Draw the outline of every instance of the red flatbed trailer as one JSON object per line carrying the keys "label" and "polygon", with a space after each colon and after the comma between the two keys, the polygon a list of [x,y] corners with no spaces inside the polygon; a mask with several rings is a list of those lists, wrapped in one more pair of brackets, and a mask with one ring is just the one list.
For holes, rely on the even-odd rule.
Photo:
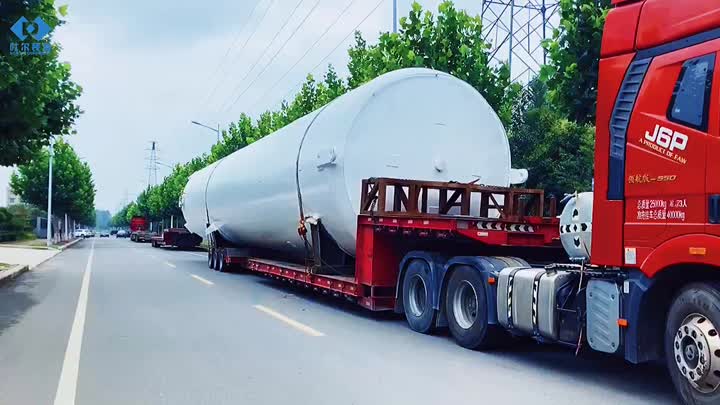
{"label": "red flatbed trailer", "polygon": [[[310,258],[307,265],[256,257],[247,256],[247,250],[231,248],[218,249],[218,261],[210,251],[208,263],[212,267],[223,272],[227,266],[234,266],[354,301],[372,311],[395,310],[401,261],[420,243],[458,244],[456,254],[502,254],[509,249],[535,251],[542,257],[550,257],[563,251],[559,241],[559,220],[556,216],[555,200],[550,198],[546,217],[542,215],[545,211],[546,202],[543,190],[492,187],[469,184],[419,181],[380,178],[364,180],[363,184],[362,209],[358,219],[355,266],[353,275],[317,274],[317,267]],[[440,206],[435,213],[430,213],[427,204],[428,195],[436,191],[440,197]],[[386,207],[383,202],[387,194],[397,196],[392,206]]]}
{"label": "red flatbed trailer", "polygon": [[151,243],[153,247],[175,247],[185,249],[196,247],[202,242],[202,237],[194,234],[183,227],[184,228],[171,228],[163,230],[162,234],[151,238]]}
{"label": "red flatbed trailer", "polygon": [[[406,182],[401,193],[396,192],[392,209],[385,209],[387,189],[376,181],[366,181],[357,234],[356,259],[350,286],[360,304],[374,310],[391,308],[404,313],[411,330],[430,334],[435,326],[447,326],[456,343],[470,349],[491,350],[504,335],[529,336],[542,343],[553,343],[620,356],[634,364],[663,361],[679,396],[685,404],[720,404],[720,176],[720,54],[720,4],[706,0],[613,0],[604,27],[598,73],[593,193],[576,193],[566,204],[559,224],[554,214],[546,215],[540,198],[533,213],[524,211],[523,189],[494,189],[506,197],[501,201],[491,198],[492,190],[483,190],[479,212],[473,212],[468,190],[450,182],[434,190],[442,198],[437,214],[427,210],[426,184]],[[325,266],[313,265],[296,267],[246,258],[250,268],[283,279],[305,277],[302,283],[330,292],[335,278],[319,274]],[[210,264],[223,258],[223,243],[211,245]],[[334,284],[338,295],[347,291],[341,279]],[[553,259],[561,243],[568,255]],[[523,198],[508,198],[514,192]]]}

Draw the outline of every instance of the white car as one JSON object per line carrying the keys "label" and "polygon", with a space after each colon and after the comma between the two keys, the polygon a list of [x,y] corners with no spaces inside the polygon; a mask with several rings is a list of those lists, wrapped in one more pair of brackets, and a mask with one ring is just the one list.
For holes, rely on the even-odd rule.
{"label": "white car", "polygon": [[79,238],[86,238],[90,236],[90,231],[87,229],[76,229],[74,233],[74,237]]}

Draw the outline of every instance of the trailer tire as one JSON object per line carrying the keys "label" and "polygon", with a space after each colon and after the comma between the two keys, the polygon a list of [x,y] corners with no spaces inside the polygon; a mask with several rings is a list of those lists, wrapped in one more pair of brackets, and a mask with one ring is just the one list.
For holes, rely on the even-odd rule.
{"label": "trailer tire", "polygon": [[454,270],[449,279],[444,300],[448,326],[452,336],[459,345],[466,348],[476,350],[488,349],[497,345],[503,334],[503,330],[500,326],[488,324],[487,301],[484,282],[479,272],[468,266],[459,266]]}
{"label": "trailer tire", "polygon": [[208,250],[208,268],[213,269],[215,265],[214,256],[214,248],[213,250],[212,248]]}
{"label": "trailer tire", "polygon": [[[720,404],[720,331],[714,328],[720,327],[720,283],[693,283],[682,289],[673,302],[669,310],[665,330],[665,350],[668,370],[676,389],[685,404],[697,405]],[[698,369],[688,370],[694,366]]]}
{"label": "trailer tire", "polygon": [[220,266],[221,256],[220,249],[214,249],[213,252],[214,257],[213,258],[213,269],[217,271],[219,270]]}
{"label": "trailer tire", "polygon": [[227,270],[227,266],[225,262],[225,255],[224,250],[220,249],[218,250],[217,261],[218,261],[217,266],[217,270],[222,273],[226,272]]}
{"label": "trailer tire", "polygon": [[430,269],[428,263],[423,260],[412,260],[407,266],[403,280],[402,289],[402,295],[404,311],[408,324],[412,330],[420,333],[427,334],[431,333],[435,324],[437,312],[432,306],[432,300],[430,294],[430,290],[432,286],[430,275]]}

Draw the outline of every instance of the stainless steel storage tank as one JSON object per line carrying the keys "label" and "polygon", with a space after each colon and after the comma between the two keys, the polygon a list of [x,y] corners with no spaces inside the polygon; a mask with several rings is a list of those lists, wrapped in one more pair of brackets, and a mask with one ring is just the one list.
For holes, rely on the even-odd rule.
{"label": "stainless steel storage tank", "polygon": [[183,195],[182,207],[188,229],[204,237],[208,223],[225,238],[238,245],[283,250],[297,255],[304,251],[303,242],[296,232],[300,216],[299,198],[302,202],[304,215],[320,218],[327,231],[346,253],[354,255],[357,217],[359,210],[362,178],[387,177],[423,180],[469,182],[474,180],[483,185],[509,186],[511,167],[509,145],[504,129],[497,115],[482,96],[468,84],[448,74],[427,69],[414,68],[394,71],[379,77],[249,146],[194,174],[190,179]]}

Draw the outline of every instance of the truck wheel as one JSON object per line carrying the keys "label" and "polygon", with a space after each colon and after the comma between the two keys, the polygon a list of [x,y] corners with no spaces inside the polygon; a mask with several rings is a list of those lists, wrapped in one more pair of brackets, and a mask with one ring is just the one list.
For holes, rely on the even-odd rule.
{"label": "truck wheel", "polygon": [[212,248],[208,250],[208,268],[213,269],[215,265],[214,257],[215,259],[214,252],[214,248],[213,250]]}
{"label": "truck wheel", "polygon": [[720,326],[720,284],[703,284],[697,283],[685,287],[674,300],[669,310],[665,333],[665,350],[668,368],[674,384],[684,403],[698,405],[720,404],[720,330],[715,328]]}
{"label": "truck wheel", "polygon": [[468,266],[460,266],[454,270],[449,280],[444,301],[449,330],[457,343],[461,346],[471,349],[487,349],[496,345],[502,334],[502,329],[498,326],[488,324],[487,302],[484,282],[479,272]]}
{"label": "truck wheel", "polygon": [[423,260],[412,260],[408,266],[403,280],[402,291],[402,295],[404,311],[407,321],[411,329],[417,332],[427,334],[431,332],[435,324],[436,312],[433,308],[430,293],[432,286],[430,278],[430,270],[428,264]]}

